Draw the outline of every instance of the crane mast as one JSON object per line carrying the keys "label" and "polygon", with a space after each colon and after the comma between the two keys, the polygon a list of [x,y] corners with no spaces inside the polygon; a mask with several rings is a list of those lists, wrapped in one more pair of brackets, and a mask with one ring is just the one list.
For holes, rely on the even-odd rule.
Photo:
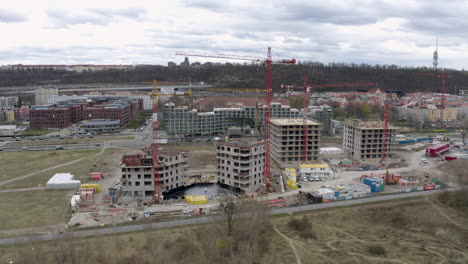
{"label": "crane mast", "polygon": [[276,63],[295,64],[296,60],[295,59],[287,60],[273,61],[271,54],[271,49],[272,48],[268,47],[267,55],[266,59],[222,54],[208,55],[198,54],[176,53],[176,55],[187,56],[192,56],[210,58],[218,58],[227,59],[244,60],[260,62],[264,62],[266,65],[265,83],[266,97],[265,102],[266,106],[265,113],[265,131],[264,139],[265,145],[264,174],[264,178],[263,182],[266,187],[266,192],[268,193],[270,189],[270,178],[271,174],[270,169],[270,127],[271,111],[272,89],[272,63]]}

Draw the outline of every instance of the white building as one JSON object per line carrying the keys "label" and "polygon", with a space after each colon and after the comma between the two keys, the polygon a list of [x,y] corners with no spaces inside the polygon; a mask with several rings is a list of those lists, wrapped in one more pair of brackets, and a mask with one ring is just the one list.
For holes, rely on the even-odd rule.
{"label": "white building", "polygon": [[14,136],[15,134],[16,129],[16,125],[0,125],[0,136]]}
{"label": "white building", "polygon": [[48,88],[41,87],[40,88],[36,88],[34,92],[35,92],[35,105],[40,106],[49,104],[48,102],[48,98],[52,96],[58,96],[58,88],[52,88],[46,87]]}
{"label": "white building", "polygon": [[6,97],[0,97],[0,108],[12,108],[18,105],[19,101],[19,98],[16,96],[10,96]]}
{"label": "white building", "polygon": [[307,177],[318,177],[322,179],[328,179],[336,177],[334,173],[328,164],[300,164],[299,167],[299,174],[302,178]]}

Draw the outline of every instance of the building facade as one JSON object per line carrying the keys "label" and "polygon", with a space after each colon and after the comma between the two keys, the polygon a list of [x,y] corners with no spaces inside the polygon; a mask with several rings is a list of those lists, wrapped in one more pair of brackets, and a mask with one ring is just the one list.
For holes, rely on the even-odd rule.
{"label": "building facade", "polygon": [[[165,103],[163,113],[165,130],[167,134],[174,135],[211,135],[224,134],[229,127],[247,127],[254,128],[257,122],[261,130],[264,126],[265,106],[258,107],[252,106],[248,106],[240,108],[215,108],[213,112],[204,112],[200,113],[195,110],[189,110],[188,107],[175,107],[175,103]],[[298,109],[292,109],[288,106],[284,106],[278,103],[272,103],[271,108],[272,118],[295,118],[299,117],[300,113]]]}
{"label": "building facade", "polygon": [[216,155],[218,163],[217,166],[217,179],[218,183],[229,186],[242,192],[253,192],[257,191],[263,182],[264,160],[265,157],[264,142],[257,142],[237,140],[236,141],[224,142],[218,144],[217,147]]}
{"label": "building facade", "polygon": [[48,98],[51,96],[58,96],[58,88],[40,87],[41,88],[37,88],[34,90],[35,96],[35,105],[37,106],[41,106],[48,105]]}
{"label": "building facade", "polygon": [[142,110],[142,99],[131,99],[127,98],[123,99],[107,98],[102,98],[98,100],[79,100],[61,101],[56,104],[47,106],[34,107],[29,111],[30,127],[33,129],[60,128],[64,128],[73,124],[84,120],[101,119],[106,119],[119,120],[122,128]]}
{"label": "building facade", "polygon": [[309,107],[308,111],[309,115],[309,118],[317,121],[322,124],[322,135],[332,135],[333,131],[332,120],[332,109],[330,106],[326,105],[322,105],[320,106],[313,106]]}
{"label": "building facade", "polygon": [[0,97],[0,108],[13,108],[18,106],[19,102],[19,98],[16,96],[10,96],[6,97]]}
{"label": "building facade", "polygon": [[[135,198],[139,197],[146,198],[154,197],[154,186],[155,182],[154,173],[154,169],[152,165],[152,160],[150,155],[139,154],[137,155],[124,155],[121,164],[121,180],[123,185],[123,189],[127,196]],[[160,149],[159,152],[158,172],[160,177],[160,189],[163,194],[174,189],[184,186],[185,168],[187,164],[187,158],[182,152],[166,149]]]}
{"label": "building facade", "polygon": [[[270,126],[270,151],[271,158],[281,166],[291,163],[299,163],[302,161],[303,147],[303,119],[295,118],[297,119],[272,119]],[[321,124],[311,120],[307,120],[307,162],[314,162],[318,161],[321,132]]]}
{"label": "building facade", "polygon": [[74,95],[53,95],[48,97],[48,104],[55,104],[63,101],[80,100],[87,100],[89,99],[94,100],[111,99],[115,100],[131,98],[134,99],[143,99],[143,110],[152,110],[152,100],[150,95],[133,94],[121,93],[115,93],[117,94],[99,95],[94,94]]}
{"label": "building facade", "polygon": [[[375,165],[379,164],[382,158],[383,147],[384,121],[372,121],[350,120],[346,120],[344,125],[343,140],[343,148],[350,158],[363,163],[373,164]],[[387,147],[386,155],[387,157],[387,161],[394,158],[395,152],[394,143],[397,129],[395,127],[389,126],[388,130]]]}
{"label": "building facade", "polygon": [[[441,108],[434,105],[422,105],[418,106],[407,106],[399,107],[398,110],[399,118],[402,119],[414,122],[423,123],[433,123],[440,122]],[[443,122],[450,122],[458,120],[461,109],[460,107],[446,107],[444,110]]]}
{"label": "building facade", "polygon": [[91,119],[93,120],[88,120],[83,122],[80,127],[85,133],[116,133],[120,132],[120,120],[98,119]]}

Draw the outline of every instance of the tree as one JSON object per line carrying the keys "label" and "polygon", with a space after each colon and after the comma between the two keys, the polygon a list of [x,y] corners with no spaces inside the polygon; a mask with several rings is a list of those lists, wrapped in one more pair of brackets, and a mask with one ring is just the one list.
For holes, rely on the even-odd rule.
{"label": "tree", "polygon": [[466,135],[468,132],[468,117],[465,117],[462,121],[460,131],[460,135],[461,133],[463,145],[466,145],[465,140]]}

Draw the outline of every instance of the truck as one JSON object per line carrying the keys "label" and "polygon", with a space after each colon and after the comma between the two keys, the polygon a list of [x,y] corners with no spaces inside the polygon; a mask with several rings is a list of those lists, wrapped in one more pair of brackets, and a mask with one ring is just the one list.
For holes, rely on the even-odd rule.
{"label": "truck", "polygon": [[449,151],[450,147],[450,145],[448,144],[439,144],[441,145],[436,145],[426,148],[426,155],[432,157],[437,157],[437,156],[446,152]]}

